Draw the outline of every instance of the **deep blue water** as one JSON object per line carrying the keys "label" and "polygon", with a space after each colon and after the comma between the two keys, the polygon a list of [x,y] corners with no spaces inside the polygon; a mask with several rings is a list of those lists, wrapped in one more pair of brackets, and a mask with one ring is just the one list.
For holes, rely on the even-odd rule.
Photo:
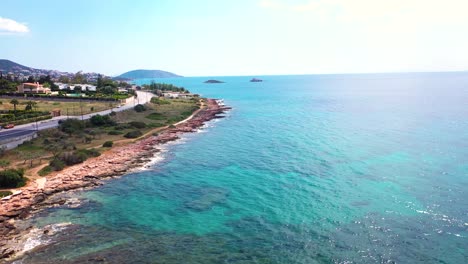
{"label": "deep blue water", "polygon": [[[250,77],[215,77],[225,84],[204,84],[205,78],[164,79],[164,82],[183,86],[193,92],[212,98],[223,98],[233,109],[225,119],[210,123],[204,132],[185,136],[183,140],[166,147],[162,155],[164,159],[147,170],[109,181],[106,185],[90,191],[80,192],[75,195],[89,202],[80,209],[58,208],[51,209],[31,220],[39,226],[52,223],[71,222],[76,227],[58,234],[50,245],[39,249],[24,258],[24,263],[79,263],[105,260],[110,263],[407,263],[467,263],[468,256],[468,73],[418,73],[411,74],[331,75],[303,76],[261,76],[263,83],[249,83]],[[137,80],[138,85],[151,80]]]}

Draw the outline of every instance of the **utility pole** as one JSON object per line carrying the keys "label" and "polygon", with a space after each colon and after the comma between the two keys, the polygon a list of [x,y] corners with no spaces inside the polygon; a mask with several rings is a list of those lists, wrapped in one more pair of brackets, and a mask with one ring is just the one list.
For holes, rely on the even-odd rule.
{"label": "utility pole", "polygon": [[81,115],[81,119],[83,122],[83,114],[82,103],[82,99],[80,96],[80,103]]}

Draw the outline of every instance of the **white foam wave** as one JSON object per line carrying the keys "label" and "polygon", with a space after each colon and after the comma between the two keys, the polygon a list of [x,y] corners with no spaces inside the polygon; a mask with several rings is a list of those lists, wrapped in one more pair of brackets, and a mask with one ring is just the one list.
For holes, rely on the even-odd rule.
{"label": "white foam wave", "polygon": [[42,228],[33,228],[26,237],[28,238],[25,241],[21,252],[24,253],[30,251],[39,246],[49,244],[51,241],[50,236],[62,231],[72,224],[68,222],[66,223],[60,223],[48,225]]}

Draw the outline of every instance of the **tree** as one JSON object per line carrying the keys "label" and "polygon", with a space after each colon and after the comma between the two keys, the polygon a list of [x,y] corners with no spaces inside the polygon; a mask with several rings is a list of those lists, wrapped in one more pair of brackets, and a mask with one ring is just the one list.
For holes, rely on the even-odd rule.
{"label": "tree", "polygon": [[11,92],[16,91],[16,88],[17,84],[18,83],[12,82],[4,78],[2,79],[0,79],[0,90],[3,92]]}
{"label": "tree", "polygon": [[23,164],[26,164],[27,161],[29,161],[29,167],[32,168],[33,164],[34,161],[39,159],[39,162],[41,162],[41,158],[46,154],[42,151],[18,151],[18,155],[24,160]]}
{"label": "tree", "polygon": [[110,86],[106,86],[101,88],[100,87],[99,92],[100,92],[107,95],[111,95],[117,92],[117,88]]}
{"label": "tree", "polygon": [[35,80],[34,76],[29,76],[27,80],[28,83],[34,83],[35,81]]}
{"label": "tree", "polygon": [[16,115],[16,107],[19,103],[20,102],[16,99],[13,99],[9,102],[12,104],[13,104],[14,108],[14,112]]}
{"label": "tree", "polygon": [[31,101],[31,100],[26,103],[25,111],[32,111],[34,107],[35,109],[37,106],[37,102]]}
{"label": "tree", "polygon": [[64,75],[63,75],[59,77],[59,82],[64,83],[69,83],[70,81],[69,77]]}
{"label": "tree", "polygon": [[86,84],[87,82],[85,75],[81,72],[83,71],[80,71],[76,73],[72,79],[72,82],[76,84]]}
{"label": "tree", "polygon": [[97,81],[96,89],[97,87],[97,89],[101,88],[103,83],[102,76],[101,74],[98,74]]}
{"label": "tree", "polygon": [[38,81],[39,83],[44,85],[45,86],[44,84],[47,83],[49,84],[49,88],[51,83],[53,83],[53,82],[50,75],[45,75],[47,76],[40,76],[39,80]]}
{"label": "tree", "polygon": [[45,150],[49,151],[53,156],[53,159],[58,159],[59,156],[65,151],[69,149],[74,150],[76,147],[71,141],[63,139],[60,139],[52,143],[50,143],[45,145]]}

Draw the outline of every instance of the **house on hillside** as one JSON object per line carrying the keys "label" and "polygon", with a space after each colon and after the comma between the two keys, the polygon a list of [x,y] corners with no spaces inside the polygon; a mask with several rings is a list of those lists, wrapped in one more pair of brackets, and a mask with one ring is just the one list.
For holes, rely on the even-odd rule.
{"label": "house on hillside", "polygon": [[36,82],[37,83],[23,83],[17,86],[17,92],[20,93],[28,93],[45,94],[49,94],[51,93],[51,89],[50,88],[46,88],[42,85]]}
{"label": "house on hillside", "polygon": [[128,93],[128,89],[120,87],[118,89],[119,94],[120,93]]}
{"label": "house on hillside", "polygon": [[71,90],[75,90],[76,87],[81,87],[81,91],[96,91],[96,86],[88,84],[72,84],[67,87]]}

